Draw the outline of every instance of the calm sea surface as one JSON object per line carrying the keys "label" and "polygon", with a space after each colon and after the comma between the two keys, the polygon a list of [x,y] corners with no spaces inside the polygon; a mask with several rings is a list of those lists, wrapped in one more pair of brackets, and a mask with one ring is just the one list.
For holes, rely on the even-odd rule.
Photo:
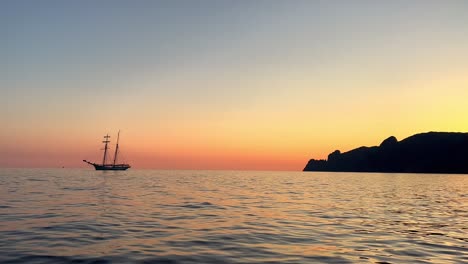
{"label": "calm sea surface", "polygon": [[200,171],[168,171],[130,170],[126,172],[98,172],[90,170],[48,169],[0,169],[0,262],[5,263],[468,263],[468,175],[333,173]]}

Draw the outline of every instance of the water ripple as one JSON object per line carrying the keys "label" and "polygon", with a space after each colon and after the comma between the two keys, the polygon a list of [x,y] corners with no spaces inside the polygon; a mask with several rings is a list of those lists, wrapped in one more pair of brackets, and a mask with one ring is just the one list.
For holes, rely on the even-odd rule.
{"label": "water ripple", "polygon": [[454,175],[270,172],[176,171],[137,171],[107,173],[84,170],[22,170],[0,169],[0,262],[5,263],[381,263],[468,263],[468,212],[467,208],[468,176]]}

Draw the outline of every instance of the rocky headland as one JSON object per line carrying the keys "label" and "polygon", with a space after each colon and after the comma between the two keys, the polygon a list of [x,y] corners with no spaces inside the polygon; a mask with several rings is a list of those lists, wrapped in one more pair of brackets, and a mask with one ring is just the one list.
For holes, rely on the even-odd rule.
{"label": "rocky headland", "polygon": [[347,172],[365,172],[420,173],[455,173],[468,174],[468,133],[440,132],[430,132],[413,135],[400,141],[392,136],[384,140],[379,146],[367,147],[360,147],[347,152],[342,153],[337,150],[328,155],[328,160],[319,160],[311,159],[304,168],[304,171],[324,171]]}

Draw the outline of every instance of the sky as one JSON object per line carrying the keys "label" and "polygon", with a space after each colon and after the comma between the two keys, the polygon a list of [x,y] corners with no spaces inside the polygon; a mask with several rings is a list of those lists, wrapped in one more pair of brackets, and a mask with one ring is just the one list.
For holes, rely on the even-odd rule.
{"label": "sky", "polygon": [[120,128],[122,158],[135,168],[172,169],[279,170],[301,170],[310,158],[323,158],[336,149],[346,151],[363,145],[372,146],[393,135],[400,140],[413,134],[430,131],[468,132],[468,1],[273,1],[239,1],[207,0],[191,1],[0,1],[0,167],[86,167],[82,159],[101,161],[102,137],[108,132],[113,143]]}

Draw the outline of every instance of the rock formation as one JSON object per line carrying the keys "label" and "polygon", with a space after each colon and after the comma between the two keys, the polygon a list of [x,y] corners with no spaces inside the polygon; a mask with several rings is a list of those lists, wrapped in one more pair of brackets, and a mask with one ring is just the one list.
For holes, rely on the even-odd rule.
{"label": "rock formation", "polygon": [[396,138],[392,136],[384,140],[379,146],[367,147],[361,147],[347,152],[341,153],[338,149],[328,156],[328,160],[319,160],[311,159],[304,168],[304,171],[330,171],[353,172],[390,172],[413,173],[468,173],[468,133],[434,132],[428,132],[414,135],[398,142]]}

